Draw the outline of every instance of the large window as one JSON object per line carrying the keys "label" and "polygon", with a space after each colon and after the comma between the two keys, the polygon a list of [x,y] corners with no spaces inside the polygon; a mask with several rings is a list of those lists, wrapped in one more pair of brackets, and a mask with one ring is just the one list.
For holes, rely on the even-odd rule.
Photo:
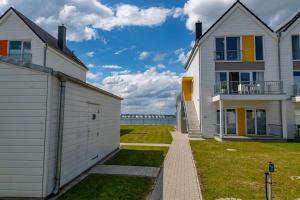
{"label": "large window", "polygon": [[294,71],[293,73],[294,81],[295,86],[296,85],[300,85],[300,71]]}
{"label": "large window", "polygon": [[216,38],[216,60],[222,60],[237,61],[241,60],[240,40],[240,37],[218,37],[220,38]]}
{"label": "large window", "polygon": [[255,53],[256,59],[257,61],[262,60],[264,59],[263,54],[263,37],[261,36],[255,36]]}
{"label": "large window", "polygon": [[9,56],[17,60],[24,61],[31,61],[31,42],[29,41],[10,41],[9,44]]}
{"label": "large window", "polygon": [[299,35],[296,35],[292,36],[292,48],[293,60],[299,60],[300,58],[300,44]]}
{"label": "large window", "polygon": [[240,60],[240,37],[227,37],[226,40],[226,48],[227,56],[227,60]]}

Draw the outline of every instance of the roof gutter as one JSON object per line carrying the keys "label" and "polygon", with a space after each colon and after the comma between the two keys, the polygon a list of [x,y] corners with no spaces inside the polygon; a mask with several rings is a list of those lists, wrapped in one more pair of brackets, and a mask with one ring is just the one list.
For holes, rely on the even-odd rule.
{"label": "roof gutter", "polygon": [[59,111],[59,115],[58,128],[59,126],[57,141],[58,146],[57,147],[56,165],[55,178],[55,185],[53,189],[52,194],[56,195],[57,194],[59,193],[61,180],[61,175],[62,157],[62,153],[63,139],[63,135],[64,117],[65,97],[66,80],[60,79],[60,92]]}

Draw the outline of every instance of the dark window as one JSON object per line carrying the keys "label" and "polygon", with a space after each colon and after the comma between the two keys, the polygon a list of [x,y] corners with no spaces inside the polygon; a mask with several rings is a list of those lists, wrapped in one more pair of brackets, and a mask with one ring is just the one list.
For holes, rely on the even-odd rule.
{"label": "dark window", "polygon": [[256,57],[256,60],[261,60],[265,59],[263,57],[263,37],[261,36],[256,36],[255,39]]}
{"label": "dark window", "polygon": [[225,58],[225,51],[224,53],[225,49],[224,38],[216,38],[216,60],[224,60]]}
{"label": "dark window", "polygon": [[295,36],[292,36],[292,47],[293,59],[296,60],[300,59],[300,46],[299,35]]}
{"label": "dark window", "polygon": [[240,38],[238,37],[227,37],[226,40],[227,59],[228,60],[240,60]]}

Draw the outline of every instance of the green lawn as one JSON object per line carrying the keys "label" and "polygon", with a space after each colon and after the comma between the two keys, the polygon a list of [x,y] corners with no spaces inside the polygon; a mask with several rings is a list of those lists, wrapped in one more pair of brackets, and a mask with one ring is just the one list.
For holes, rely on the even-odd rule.
{"label": "green lawn", "polygon": [[170,133],[174,128],[174,126],[170,125],[121,125],[121,142],[124,143],[153,143],[170,144],[172,141],[172,137]]}
{"label": "green lawn", "polygon": [[155,147],[135,146],[123,146],[119,152],[112,158],[105,163],[105,164],[116,165],[122,165],[141,166],[145,166],[160,167],[162,164],[165,156],[166,156],[168,149],[167,147]]}
{"label": "green lawn", "polygon": [[152,188],[153,183],[153,179],[149,178],[139,177],[117,176],[107,175],[100,175],[90,175],[85,179],[75,186],[70,190],[59,198],[58,200],[126,200],[124,199],[137,200],[146,199],[147,194],[148,195]]}
{"label": "green lawn", "polygon": [[[265,199],[264,180],[264,173],[266,170],[268,161],[273,161],[277,170],[273,175],[273,195],[274,199],[288,200],[293,199],[300,198],[300,180],[292,180],[290,176],[300,176],[300,143],[267,143],[245,142],[225,142],[221,143],[213,140],[207,140],[205,141],[191,141],[191,145],[196,163],[197,169],[202,186],[202,190],[205,200],[214,200],[223,197],[233,197],[245,200],[254,200]],[[236,149],[237,151],[229,151],[226,149]]]}

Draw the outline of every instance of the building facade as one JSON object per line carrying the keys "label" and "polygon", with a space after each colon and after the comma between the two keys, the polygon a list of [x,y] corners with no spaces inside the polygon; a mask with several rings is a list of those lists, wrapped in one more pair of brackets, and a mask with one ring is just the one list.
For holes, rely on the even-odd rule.
{"label": "building facade", "polygon": [[[275,32],[243,4],[237,0],[203,35],[201,22],[196,23],[196,42],[194,47],[185,67],[186,71],[185,75],[182,79],[182,96],[185,109],[185,121],[188,133],[193,132],[188,129],[197,129],[197,135],[210,138],[215,137],[220,139],[245,137],[251,138],[293,139],[297,136],[298,112],[297,97],[295,85],[299,74],[297,70],[298,63],[300,26],[295,19],[292,24],[284,32],[282,28]],[[195,128],[193,118],[196,118],[199,126]],[[191,107],[195,110],[195,114],[190,114]],[[287,24],[291,24],[290,20]]]}

